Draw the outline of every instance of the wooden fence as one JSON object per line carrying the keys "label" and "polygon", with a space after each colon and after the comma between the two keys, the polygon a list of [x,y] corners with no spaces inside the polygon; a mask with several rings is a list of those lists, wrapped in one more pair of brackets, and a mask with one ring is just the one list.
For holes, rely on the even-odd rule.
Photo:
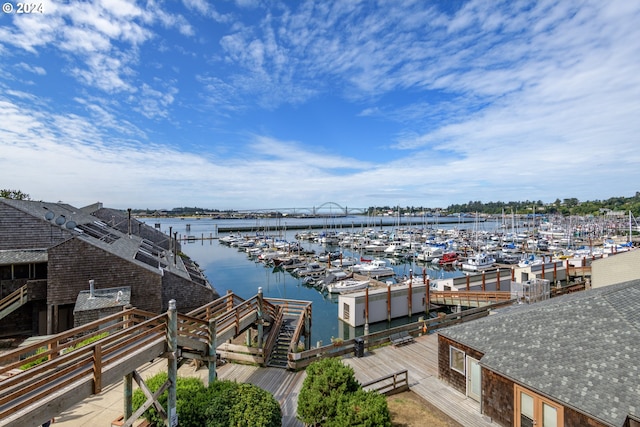
{"label": "wooden fence", "polygon": [[512,304],[515,300],[509,300],[495,303],[482,307],[465,310],[459,313],[454,313],[404,325],[356,338],[343,341],[337,341],[332,344],[300,352],[290,352],[288,358],[288,369],[297,370],[303,369],[315,361],[327,357],[337,357],[354,352],[354,347],[357,339],[364,340],[365,349],[374,348],[383,345],[389,344],[391,335],[408,333],[413,336],[430,333],[438,329],[487,316],[491,310]]}
{"label": "wooden fence", "polygon": [[405,369],[363,384],[361,385],[363,389],[374,391],[388,396],[391,395],[409,390],[408,375],[408,370]]}

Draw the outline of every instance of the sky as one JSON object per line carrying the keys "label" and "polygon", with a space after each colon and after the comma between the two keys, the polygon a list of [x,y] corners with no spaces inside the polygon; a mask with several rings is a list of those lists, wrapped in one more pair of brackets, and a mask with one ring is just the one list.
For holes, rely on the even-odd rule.
{"label": "sky", "polygon": [[634,196],[640,185],[640,1],[617,0],[553,1],[371,0],[364,1],[162,0],[37,1],[38,8],[17,13],[18,2],[7,0],[0,15],[0,188],[26,192],[32,200],[61,201],[80,207],[99,201],[112,208],[163,209],[186,206],[225,210],[314,207],[330,202],[349,207],[390,206],[442,207],[472,201],[552,201],[575,197],[581,201]]}

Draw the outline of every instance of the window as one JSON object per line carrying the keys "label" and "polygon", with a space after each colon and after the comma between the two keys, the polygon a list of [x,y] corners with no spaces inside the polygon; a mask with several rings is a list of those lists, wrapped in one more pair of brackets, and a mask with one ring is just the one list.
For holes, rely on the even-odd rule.
{"label": "window", "polygon": [[345,321],[348,321],[350,317],[350,307],[348,303],[344,303],[343,306],[343,317]]}
{"label": "window", "polygon": [[450,368],[464,375],[465,375],[465,352],[458,349],[450,345]]}
{"label": "window", "polygon": [[564,422],[563,413],[563,407],[522,387],[515,385],[515,415],[516,427],[562,427]]}

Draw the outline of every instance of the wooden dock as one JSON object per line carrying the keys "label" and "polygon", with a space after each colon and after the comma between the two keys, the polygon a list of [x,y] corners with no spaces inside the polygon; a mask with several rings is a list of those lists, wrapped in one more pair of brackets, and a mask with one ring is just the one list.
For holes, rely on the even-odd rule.
{"label": "wooden dock", "polygon": [[439,409],[452,419],[465,426],[492,427],[497,426],[480,413],[480,404],[455,390],[438,379],[438,346],[437,333],[416,337],[414,343],[397,347],[387,346],[371,351],[366,352],[364,357],[360,358],[352,357],[344,357],[344,362],[353,367],[357,378],[361,383],[365,383],[407,368],[409,376],[409,386],[412,391]]}
{"label": "wooden dock", "polygon": [[[493,427],[497,426],[480,413],[480,404],[455,390],[438,379],[437,354],[437,334],[430,334],[416,338],[414,343],[397,347],[387,346],[366,352],[364,357],[359,358],[351,356],[344,357],[342,361],[352,367],[359,382],[364,384],[403,370],[408,370],[410,390],[438,408],[448,416],[463,426]],[[227,364],[219,368],[219,378],[242,382],[249,382],[271,392],[281,404],[283,415],[283,427],[302,427],[302,423],[296,419],[297,399],[306,374],[302,371],[292,372],[274,368],[261,368],[243,365]]]}

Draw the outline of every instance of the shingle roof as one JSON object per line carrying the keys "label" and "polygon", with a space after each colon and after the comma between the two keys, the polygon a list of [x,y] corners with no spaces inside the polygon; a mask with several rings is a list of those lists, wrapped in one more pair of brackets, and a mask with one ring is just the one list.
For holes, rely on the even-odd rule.
{"label": "shingle roof", "polygon": [[25,249],[19,250],[0,250],[0,265],[19,264],[40,263],[48,261],[48,252],[44,249],[35,249],[31,250]]}
{"label": "shingle roof", "polygon": [[74,309],[74,313],[84,311],[115,307],[123,307],[130,303],[131,293],[131,288],[127,286],[118,288],[98,289],[94,290],[94,295],[92,299],[89,290],[81,291],[78,295]]}
{"label": "shingle roof", "polygon": [[640,279],[629,282],[572,294],[512,310],[469,323],[448,328],[439,332],[444,336],[484,353],[481,365],[543,395],[611,425],[622,426],[628,414],[640,416]]}

